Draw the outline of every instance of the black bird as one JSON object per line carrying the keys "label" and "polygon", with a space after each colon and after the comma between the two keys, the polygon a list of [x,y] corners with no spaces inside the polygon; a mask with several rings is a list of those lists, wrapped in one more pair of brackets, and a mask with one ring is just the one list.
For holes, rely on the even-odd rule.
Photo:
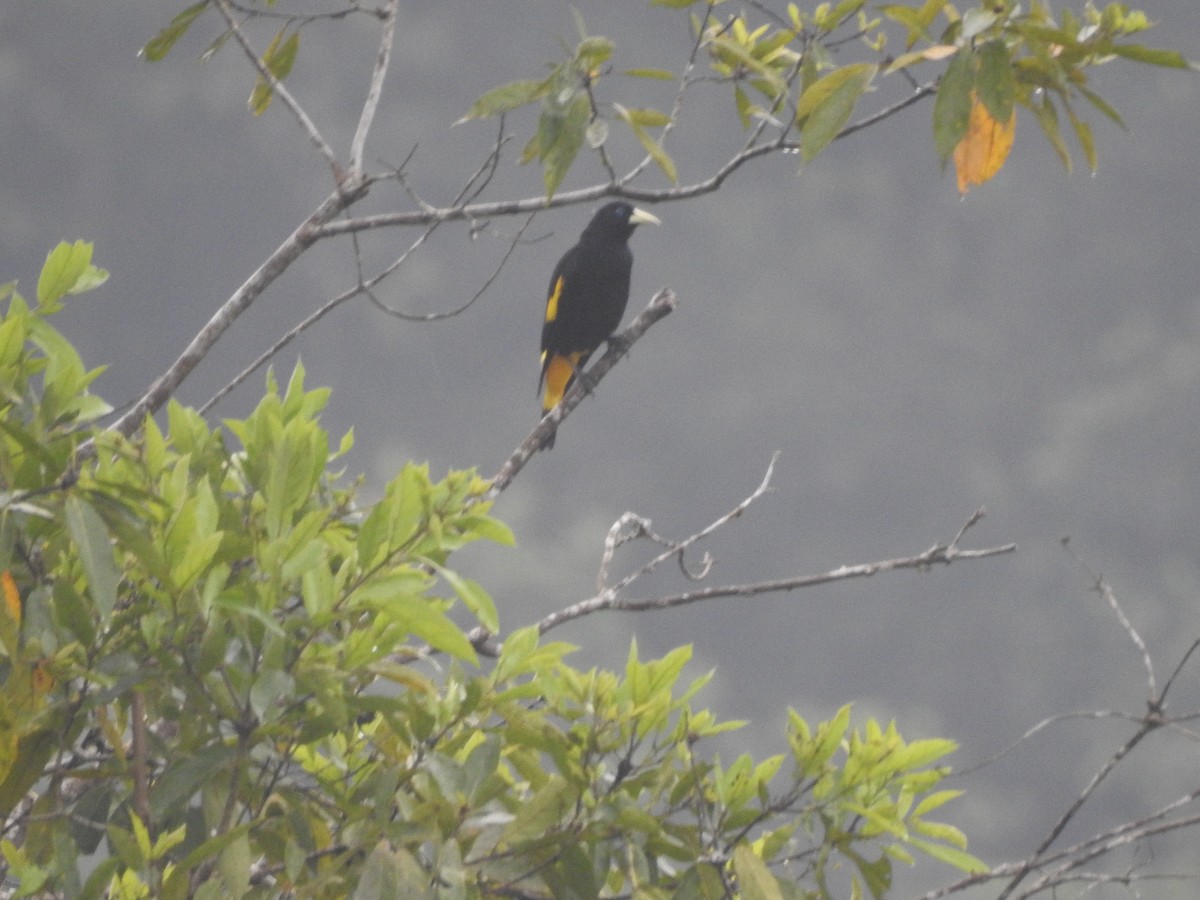
{"label": "black bird", "polygon": [[[598,210],[582,233],[578,243],[568,250],[555,266],[550,280],[541,339],[541,370],[539,390],[544,386],[542,405],[543,415],[556,406],[596,349],[613,335],[622,319],[628,299],[633,257],[627,242],[638,224],[661,224],[657,217],[626,202],[610,202]],[[543,445],[547,450],[554,445],[553,433]]]}

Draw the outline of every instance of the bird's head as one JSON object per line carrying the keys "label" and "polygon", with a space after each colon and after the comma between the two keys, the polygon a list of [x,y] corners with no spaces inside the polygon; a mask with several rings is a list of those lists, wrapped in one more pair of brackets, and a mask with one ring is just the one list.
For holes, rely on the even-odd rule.
{"label": "bird's head", "polygon": [[615,201],[605,205],[596,212],[584,233],[623,241],[628,239],[638,224],[662,224],[656,216],[625,201]]}

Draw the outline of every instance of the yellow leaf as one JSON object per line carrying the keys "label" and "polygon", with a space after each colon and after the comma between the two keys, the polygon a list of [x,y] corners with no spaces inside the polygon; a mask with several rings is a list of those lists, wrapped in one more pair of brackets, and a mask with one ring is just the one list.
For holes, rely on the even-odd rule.
{"label": "yellow leaf", "polygon": [[967,133],[956,147],[953,154],[959,192],[964,195],[972,185],[980,185],[988,181],[1001,169],[1009,154],[1015,137],[1015,111],[1005,124],[993,118],[976,94],[972,91],[972,103]]}
{"label": "yellow leaf", "polygon": [[2,589],[5,608],[12,620],[19,624],[22,618],[22,612],[21,599],[14,579],[10,570],[5,569],[0,575],[0,585]]}
{"label": "yellow leaf", "polygon": [[951,45],[934,45],[919,52],[920,57],[926,60],[933,61],[939,61],[953,55],[958,51],[958,47]]}

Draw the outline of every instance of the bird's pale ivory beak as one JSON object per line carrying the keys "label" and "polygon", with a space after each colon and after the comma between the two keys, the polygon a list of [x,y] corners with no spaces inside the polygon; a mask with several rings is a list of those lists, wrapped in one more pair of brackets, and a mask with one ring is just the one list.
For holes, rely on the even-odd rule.
{"label": "bird's pale ivory beak", "polygon": [[648,224],[661,225],[661,221],[651,213],[639,208],[635,207],[629,219],[629,223],[633,225],[642,224]]}

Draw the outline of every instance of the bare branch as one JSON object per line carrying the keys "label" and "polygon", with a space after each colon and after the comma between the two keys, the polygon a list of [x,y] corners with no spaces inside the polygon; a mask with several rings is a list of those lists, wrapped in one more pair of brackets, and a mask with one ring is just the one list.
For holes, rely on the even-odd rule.
{"label": "bare branch", "polygon": [[961,892],[979,885],[1054,866],[1053,870],[1047,872],[1014,895],[1019,899],[1045,893],[1072,882],[1082,882],[1094,884],[1116,881],[1126,883],[1174,877],[1193,879],[1195,874],[1175,876],[1140,874],[1129,871],[1121,875],[1074,871],[1089,862],[1120,849],[1144,842],[1155,836],[1196,827],[1200,822],[1200,814],[1169,818],[1183,807],[1200,799],[1200,789],[1196,789],[1149,814],[1093,835],[1074,845],[1044,856],[1034,854],[1025,860],[999,865],[985,872],[976,873],[922,895],[920,900],[933,900]]}
{"label": "bare branch", "polygon": [[1020,893],[1019,897],[1029,897],[1069,880],[1070,873],[1095,859],[1158,834],[1200,824],[1200,814],[1174,819],[1167,818],[1178,810],[1200,798],[1200,789],[1195,789],[1144,817],[1124,823],[1108,831],[1094,835],[1071,847],[1065,849],[1057,856],[1063,862],[1034,881]]}
{"label": "bare branch", "polygon": [[[657,542],[667,544],[668,549],[622,579],[610,588],[602,581],[598,583],[598,595],[616,595],[642,576],[648,574],[669,558],[678,557],[682,568],[685,551],[699,541],[740,516],[757,500],[770,490],[769,486],[779,455],[778,451],[773,454],[763,478],[756,489],[731,510],[688,538],[678,542],[666,542],[659,538]],[[698,580],[684,568],[684,574],[693,580]],[[711,566],[711,561],[705,567],[705,575]],[[644,520],[648,526],[650,520]]]}
{"label": "bare branch", "polygon": [[351,170],[357,173],[362,171],[365,143],[376,113],[394,44],[394,35],[398,0],[387,0],[386,9],[381,29],[379,47],[370,84],[357,127],[351,143],[350,158]]}
{"label": "bare branch", "polygon": [[[361,256],[358,251],[357,234],[351,234],[358,277],[356,285],[331,299],[288,331],[204,403],[199,410],[203,415],[294,340],[342,304],[364,293],[374,305],[386,314],[410,321],[425,322],[438,320],[458,315],[474,304],[488,289],[508,262],[533,219],[533,213],[512,240],[501,261],[477,292],[467,301],[451,311],[426,314],[410,314],[388,307],[374,295],[373,289],[408,260],[440,224],[436,222],[428,226],[397,259],[371,278],[364,278]],[[501,134],[484,163],[468,179],[459,194],[458,201],[483,187],[492,178],[504,139]],[[398,178],[413,155],[415,148],[394,172]]]}
{"label": "bare branch", "polygon": [[650,598],[627,600],[621,599],[611,590],[552,613],[538,623],[542,633],[570,621],[604,610],[631,612],[668,609],[708,600],[730,597],[753,597],[761,594],[785,592],[833,582],[865,577],[900,569],[926,570],[936,564],[948,565],[959,559],[977,559],[1015,552],[1016,543],[978,550],[963,550],[958,547],[957,538],[949,544],[936,544],[924,552],[915,556],[842,567],[819,574],[740,584],[724,585]]}
{"label": "bare branch", "polygon": [[[752,597],[762,594],[783,592],[903,569],[927,570],[936,564],[949,565],[957,560],[980,559],[1015,552],[1017,545],[1013,543],[982,549],[961,549],[957,544],[967,530],[983,517],[981,509],[973,515],[950,543],[934,545],[923,553],[913,556],[842,567],[819,574],[735,585],[727,585],[647,599],[623,600],[616,595],[616,588],[601,589],[595,596],[552,613],[538,622],[539,633],[544,633],[567,622],[598,612],[609,610],[631,612],[666,609],[701,601],[726,597]],[[767,491],[775,460],[774,456],[767,474],[757,489],[733,510],[700,532],[658,557],[633,576],[622,581],[621,585],[627,584],[644,571],[681,552],[682,548],[738,516],[756,499]],[[498,483],[508,467],[515,465],[518,470],[541,444],[541,430],[557,409],[548,416],[505,465],[494,481]],[[469,636],[476,651],[485,656],[494,657],[499,655],[502,645],[483,629],[475,628]],[[634,534],[649,521],[627,514],[611,528],[606,544],[606,556],[610,542],[614,548],[625,541],[613,535],[613,530],[627,524],[634,524]],[[493,498],[498,491],[495,485],[486,497]],[[503,483],[510,481],[514,470]]]}
{"label": "bare branch", "polygon": [[[158,377],[143,396],[109,428],[129,437],[137,430],[146,416],[157,411],[175,391],[224,333],[253,303],[267,286],[282,274],[305,250],[320,238],[320,227],[366,193],[370,182],[366,177],[354,179],[343,184],[341,189],[328,197],[267,259],[232,295],[194,337],[174,363]],[[94,452],[94,444],[89,440],[79,450],[85,456]]]}
{"label": "bare branch", "polygon": [[1111,773],[1119,762],[1143,740],[1150,733],[1158,727],[1158,723],[1144,722],[1140,728],[1123,744],[1112,755],[1093,776],[1080,794],[1062,815],[1026,862],[1021,865],[1013,877],[998,896],[998,900],[1003,900],[1013,894],[1017,887],[1034,868],[1038,860],[1057,839],[1079,810],[1093,794],[1098,787]]}
{"label": "bare branch", "polygon": [[611,526],[605,540],[601,563],[598,573],[596,589],[598,593],[603,592],[607,583],[608,569],[618,547],[640,537],[648,537],[658,543],[663,540],[652,533],[650,520],[627,511]]}
{"label": "bare branch", "polygon": [[1028,729],[1022,735],[999,751],[974,764],[961,768],[956,768],[951,777],[961,779],[998,762],[1020,747],[1050,726],[1066,721],[1115,719],[1138,724],[1142,721],[1142,717],[1113,710],[1093,710],[1091,711],[1075,711],[1049,716]]}
{"label": "bare branch", "polygon": [[1159,697],[1160,706],[1165,707],[1166,698],[1176,678],[1182,671],[1193,654],[1200,646],[1200,638],[1192,643],[1168,678]]}
{"label": "bare branch", "polygon": [[[509,240],[508,248],[498,264],[471,297],[458,306],[446,311],[426,313],[408,313],[389,306],[378,300],[368,287],[364,287],[372,304],[383,313],[401,320],[424,323],[439,321],[458,316],[475,304],[488,290],[503,270],[519,246],[523,243],[523,236],[534,220],[536,213],[531,213],[513,236]],[[400,259],[377,278],[372,280],[372,286],[388,274],[416,248],[417,242]],[[418,243],[424,241],[436,226],[431,226],[421,237]]]}
{"label": "bare branch", "polygon": [[1064,548],[1093,581],[1093,587],[1106,601],[1116,614],[1120,623],[1136,649],[1140,651],[1148,682],[1148,702],[1153,710],[1158,703],[1158,694],[1152,661],[1145,643],[1122,609],[1111,587],[1100,574],[1093,572],[1071,545],[1069,537],[1064,537],[1061,542]]}

